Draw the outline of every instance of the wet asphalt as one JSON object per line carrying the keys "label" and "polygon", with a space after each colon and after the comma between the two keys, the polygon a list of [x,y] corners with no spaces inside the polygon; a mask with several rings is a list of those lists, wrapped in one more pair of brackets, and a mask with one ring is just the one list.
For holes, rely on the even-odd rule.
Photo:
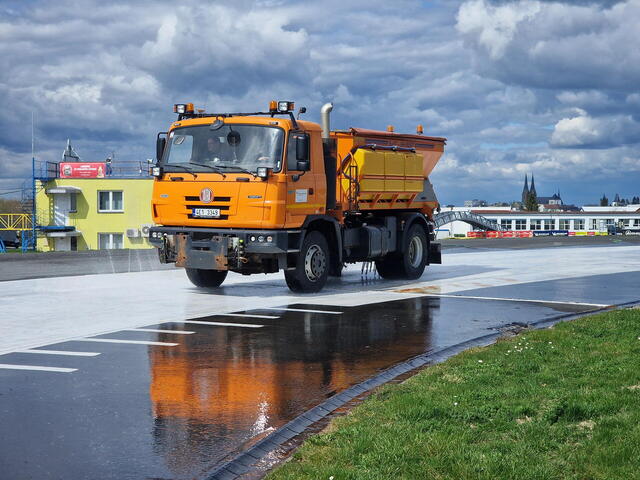
{"label": "wet asphalt", "polygon": [[92,338],[152,341],[178,345],[148,345],[75,341],[50,345],[41,349],[101,353],[90,358],[14,352],[0,357],[2,363],[76,368],[72,373],[0,370],[0,479],[182,479],[205,478],[211,470],[283,424],[327,398],[399,362],[504,328],[516,322],[526,324],[568,313],[594,310],[592,305],[543,303],[560,298],[610,304],[636,300],[640,271],[458,292],[462,295],[535,299],[541,302],[457,298],[419,297],[355,307],[332,307],[309,304],[282,305],[282,309],[247,310],[244,317],[219,315],[189,320],[222,324],[164,322],[144,328],[192,332],[188,334],[123,331]]}
{"label": "wet asphalt", "polygon": [[[396,290],[423,295],[354,307],[333,306],[296,303],[268,309],[254,308],[229,314],[162,322],[143,327],[165,333],[125,330],[91,338],[159,343],[155,344],[108,343],[80,340],[48,345],[37,349],[98,354],[93,356],[72,356],[24,353],[0,355],[1,364],[75,369],[69,372],[0,369],[0,480],[27,479],[204,479],[218,467],[302,413],[341,392],[401,362],[491,333],[527,324],[640,300],[640,270],[480,288],[438,296],[428,287]],[[610,246],[636,244],[636,238],[598,237],[548,239],[519,239],[516,247],[509,239],[453,240],[446,246],[451,249],[506,249],[592,246],[593,241]],[[153,270],[150,257],[139,261],[127,256],[108,264],[113,271]],[[44,256],[17,269],[3,269],[6,275],[26,278],[35,273]],[[448,269],[446,278],[483,272],[465,265]],[[227,286],[234,295],[249,295],[254,283]],[[342,291],[358,296],[358,288],[368,289],[364,282]],[[79,264],[67,265],[67,274],[78,273]],[[66,265],[67,257],[58,260]]]}

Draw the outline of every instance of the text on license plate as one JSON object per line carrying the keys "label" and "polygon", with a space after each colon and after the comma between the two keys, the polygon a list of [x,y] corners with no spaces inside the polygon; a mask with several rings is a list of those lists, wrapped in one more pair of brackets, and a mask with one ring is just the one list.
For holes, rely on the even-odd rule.
{"label": "text on license plate", "polygon": [[194,208],[192,211],[192,216],[200,218],[216,218],[220,217],[220,209],[216,208]]}

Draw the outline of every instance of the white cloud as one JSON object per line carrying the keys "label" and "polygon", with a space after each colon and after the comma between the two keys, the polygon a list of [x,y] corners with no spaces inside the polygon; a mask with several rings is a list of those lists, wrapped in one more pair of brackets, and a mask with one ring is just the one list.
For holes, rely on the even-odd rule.
{"label": "white cloud", "polygon": [[552,145],[562,147],[568,147],[588,145],[596,143],[602,140],[603,133],[600,122],[586,115],[570,118],[563,118],[555,125],[551,140]]}
{"label": "white cloud", "polygon": [[494,6],[483,0],[473,0],[465,3],[459,9],[457,27],[460,32],[474,37],[480,45],[486,49],[494,60],[503,56],[507,47],[516,34],[519,24],[532,18],[541,11],[540,3],[536,1],[523,0],[515,3],[498,6]]}
{"label": "white cloud", "polygon": [[576,148],[603,148],[640,142],[640,125],[630,116],[616,116],[593,118],[583,110],[577,109],[578,116],[562,119],[556,123],[551,138],[551,145],[555,147]]}

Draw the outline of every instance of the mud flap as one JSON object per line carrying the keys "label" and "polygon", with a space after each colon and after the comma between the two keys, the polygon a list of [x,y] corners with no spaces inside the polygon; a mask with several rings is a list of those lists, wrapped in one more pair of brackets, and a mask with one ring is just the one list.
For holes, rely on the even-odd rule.
{"label": "mud flap", "polygon": [[176,266],[181,267],[211,270],[228,270],[228,237],[213,237],[210,239],[198,241],[192,240],[190,236],[185,234],[179,234],[175,236],[176,242]]}
{"label": "mud flap", "polygon": [[427,262],[429,264],[442,264],[441,257],[441,243],[429,242],[429,248]]}

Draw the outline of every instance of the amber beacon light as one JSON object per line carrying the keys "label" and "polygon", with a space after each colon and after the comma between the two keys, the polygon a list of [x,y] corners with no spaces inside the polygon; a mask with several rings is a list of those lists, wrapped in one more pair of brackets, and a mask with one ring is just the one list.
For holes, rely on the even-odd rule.
{"label": "amber beacon light", "polygon": [[194,111],[194,104],[192,103],[188,103],[186,104],[174,104],[174,108],[173,109],[174,113],[181,114],[186,114],[193,113]]}

